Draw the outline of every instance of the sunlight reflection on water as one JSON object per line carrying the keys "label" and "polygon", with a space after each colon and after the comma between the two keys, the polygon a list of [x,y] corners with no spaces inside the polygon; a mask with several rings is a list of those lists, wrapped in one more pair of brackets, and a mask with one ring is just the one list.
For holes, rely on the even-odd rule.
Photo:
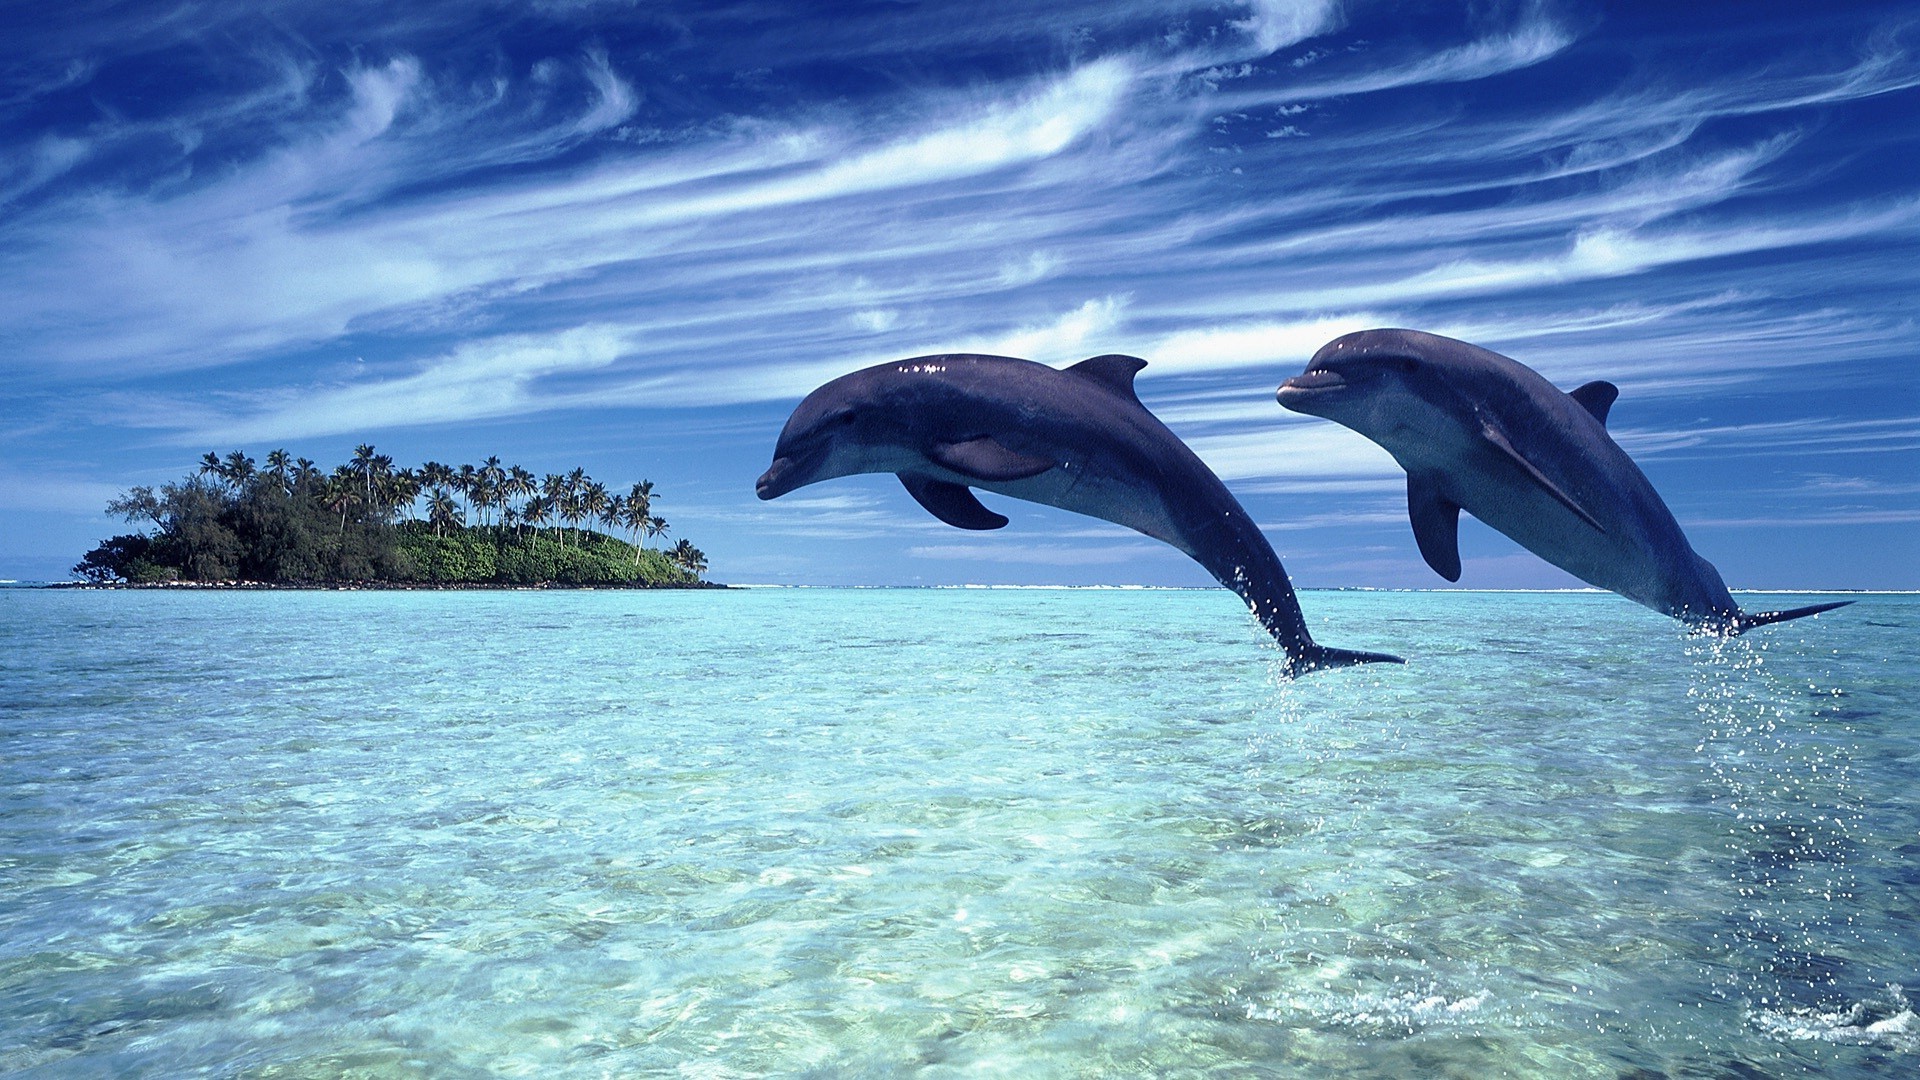
{"label": "sunlight reflection on water", "polygon": [[1401,652],[1413,661],[1283,681],[1266,638],[1225,592],[753,591],[723,593],[93,594],[10,591],[0,596],[5,814],[0,816],[0,1067],[70,1075],[127,1072],[617,1075],[659,1071],[718,1076],[807,1073],[1528,1075],[1881,1073],[1915,1053],[1902,1009],[1915,955],[1915,644],[1920,602],[1888,597],[1730,642],[1683,638],[1670,622],[1606,595],[1305,594],[1316,636],[1330,645]]}

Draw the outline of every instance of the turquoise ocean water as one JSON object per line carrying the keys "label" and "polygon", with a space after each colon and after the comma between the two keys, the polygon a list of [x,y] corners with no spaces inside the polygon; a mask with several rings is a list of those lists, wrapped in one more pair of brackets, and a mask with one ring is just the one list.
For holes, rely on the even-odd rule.
{"label": "turquoise ocean water", "polygon": [[[1225,591],[736,590],[724,592],[174,593],[0,590],[0,1071],[35,1076],[1521,1076],[1626,1077],[1920,1076],[1920,597],[1886,596],[1729,642],[1682,637],[1676,624],[1607,594],[1304,593],[1322,642],[1402,653],[1413,661],[1279,681],[1273,649]],[[1813,598],[1744,596],[1748,608],[1808,604]]]}

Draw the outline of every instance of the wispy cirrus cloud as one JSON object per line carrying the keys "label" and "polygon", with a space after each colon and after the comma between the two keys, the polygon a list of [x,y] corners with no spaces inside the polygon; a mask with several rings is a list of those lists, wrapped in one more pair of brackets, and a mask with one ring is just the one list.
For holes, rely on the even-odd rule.
{"label": "wispy cirrus cloud", "polygon": [[632,344],[631,334],[619,327],[589,325],[545,335],[507,335],[464,343],[446,355],[431,359],[411,373],[388,379],[357,381],[266,395],[266,401],[188,433],[187,441],[249,442],[293,439],[399,425],[441,424],[496,417],[539,408],[533,388],[539,380],[590,371],[613,364]]}
{"label": "wispy cirrus cloud", "polygon": [[[1100,351],[1143,355],[1142,396],[1255,503],[1261,521],[1320,520],[1329,500],[1394,494],[1395,466],[1358,436],[1286,415],[1271,394],[1324,340],[1364,326],[1411,325],[1499,347],[1564,385],[1605,377],[1622,384],[1621,438],[1652,459],[1727,464],[1746,409],[1763,425],[1811,414],[1867,424],[1902,414],[1900,365],[1911,360],[1920,199],[1903,169],[1915,136],[1879,120],[1920,84],[1915,21],[1896,11],[1754,15],[1731,44],[1684,24],[1641,37],[1571,6],[1543,2],[1473,10],[1317,1],[902,5],[810,21],[779,8],[529,6],[487,22],[454,5],[417,5],[354,16],[291,0],[264,16],[243,8],[86,8],[91,16],[26,27],[0,77],[0,297],[0,345],[34,401],[60,400],[68,441],[398,438],[551,416],[586,431],[635,410],[704,410],[716,432],[856,367],[922,352],[991,351],[1065,364]],[[1910,450],[1870,428],[1828,444],[1815,426],[1765,435],[1755,455],[1806,445],[1865,477]],[[918,527],[844,507],[833,540]],[[0,431],[46,430],[15,416]]]}
{"label": "wispy cirrus cloud", "polygon": [[1448,49],[1380,62],[1368,57],[1375,65],[1369,70],[1312,79],[1297,84],[1276,86],[1269,90],[1242,91],[1223,95],[1213,105],[1225,109],[1251,109],[1274,103],[1285,104],[1431,84],[1473,81],[1533,66],[1554,56],[1573,43],[1574,35],[1553,18],[1536,9],[1511,28]]}
{"label": "wispy cirrus cloud", "polygon": [[[560,185],[344,217],[327,208],[369,198],[371,188],[419,165],[420,154],[394,126],[406,109],[431,112],[416,59],[400,57],[382,66],[349,70],[352,97],[339,119],[221,183],[183,196],[95,201],[58,237],[44,222],[37,247],[9,261],[38,268],[12,301],[23,323],[41,328],[90,324],[92,334],[64,334],[70,359],[91,362],[130,354],[172,367],[225,363],[267,350],[340,336],[361,320],[466,298],[509,295],[658,249],[657,230],[976,175],[1058,154],[1106,118],[1128,90],[1127,69],[1116,61],[1096,61],[1058,79],[848,154],[844,136],[798,130],[770,137],[752,131],[718,154],[677,152],[627,175],[603,171]],[[601,56],[592,62],[602,102],[574,127],[602,125],[633,106]],[[110,263],[115,287],[105,294],[96,285]],[[92,318],[75,320],[82,303]]]}
{"label": "wispy cirrus cloud", "polygon": [[1722,425],[1703,425],[1681,429],[1657,430],[1631,428],[1612,432],[1616,440],[1637,457],[1668,458],[1693,453],[1742,453],[1770,450],[1790,450],[1797,454],[1872,453],[1909,452],[1920,448],[1920,416],[1862,419],[1812,417]]}
{"label": "wispy cirrus cloud", "polygon": [[1024,543],[1003,540],[994,542],[913,545],[904,553],[913,558],[945,561],[953,560],[1063,567],[1126,563],[1156,552],[1155,546],[1147,543],[1093,544]]}

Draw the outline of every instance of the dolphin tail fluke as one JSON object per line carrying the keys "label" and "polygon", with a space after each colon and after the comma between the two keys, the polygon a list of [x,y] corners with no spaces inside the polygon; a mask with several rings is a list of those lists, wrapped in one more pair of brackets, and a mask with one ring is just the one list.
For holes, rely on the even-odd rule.
{"label": "dolphin tail fluke", "polygon": [[1290,677],[1296,677],[1315,671],[1377,662],[1401,664],[1406,663],[1402,658],[1389,654],[1341,649],[1311,644],[1298,652],[1290,655],[1287,670]]}
{"label": "dolphin tail fluke", "polygon": [[1735,635],[1757,627],[1813,615],[1850,604],[1855,601],[1847,600],[1843,601],[1824,603],[1780,611],[1764,612],[1741,612],[1735,619],[1730,632]]}

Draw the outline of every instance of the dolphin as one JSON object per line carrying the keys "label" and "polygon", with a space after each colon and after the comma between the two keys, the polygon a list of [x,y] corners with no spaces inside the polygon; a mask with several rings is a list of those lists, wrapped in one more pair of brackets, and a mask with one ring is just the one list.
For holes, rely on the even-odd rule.
{"label": "dolphin", "polygon": [[1830,610],[1852,601],[1819,604],[1782,611],[1749,613],[1740,610],[1714,566],[1694,552],[1677,521],[1638,467],[1604,427],[1618,387],[1600,380],[1563,393],[1535,371],[1507,357],[1465,342],[1407,329],[1378,329],[1343,335],[1319,349],[1303,373],[1280,384],[1277,401],[1290,410],[1334,420],[1385,447],[1407,472],[1409,513],[1418,548],[1429,565],[1449,582],[1461,577],[1456,523],[1462,509],[1574,576],[1680,620],[1697,631],[1734,635],[1752,628]]}
{"label": "dolphin", "polygon": [[1095,356],[1063,370],[1019,358],[949,353],[879,364],[825,383],[800,402],[779,436],[773,462],[756,484],[763,501],[820,481],[860,473],[895,472],[919,505],[949,525],[971,530],[1001,529],[1009,520],[981,504],[969,488],[979,488],[1112,521],[1172,545],[1190,556],[1241,598],[1287,653],[1286,674],[1371,662],[1402,662],[1394,656],[1329,648],[1314,643],[1288,577],[1263,534],[1214,473],[1137,399],[1132,381],[1146,361],[1123,355]]}

